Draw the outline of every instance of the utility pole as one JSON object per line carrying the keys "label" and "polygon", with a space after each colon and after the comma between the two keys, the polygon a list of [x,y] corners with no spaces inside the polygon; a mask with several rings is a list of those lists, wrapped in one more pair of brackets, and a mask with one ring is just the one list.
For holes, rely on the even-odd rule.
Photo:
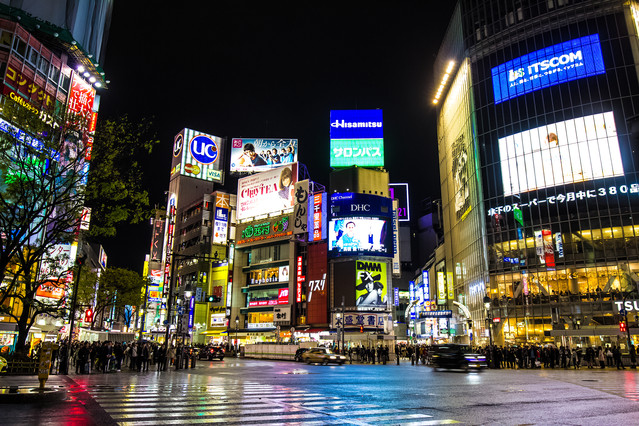
{"label": "utility pole", "polygon": [[[78,288],[82,267],[87,257],[87,255],[83,253],[82,255],[76,258],[76,263],[78,266],[78,272],[75,278],[74,288],[73,293],[71,310],[70,315],[70,326],[68,344],[67,353],[70,355],[73,336],[73,332],[75,319],[75,315],[77,299]],[[68,375],[70,356],[67,356],[65,370]]]}

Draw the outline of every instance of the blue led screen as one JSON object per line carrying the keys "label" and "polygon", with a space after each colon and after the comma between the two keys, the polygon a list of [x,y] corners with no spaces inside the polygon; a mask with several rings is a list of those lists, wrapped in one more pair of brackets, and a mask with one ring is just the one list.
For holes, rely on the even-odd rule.
{"label": "blue led screen", "polygon": [[586,77],[606,73],[598,33],[551,46],[528,54],[499,65],[491,70],[492,75],[495,104],[503,102],[521,95],[558,84]]}
{"label": "blue led screen", "polygon": [[375,110],[332,110],[330,113],[331,126],[330,133],[330,139],[383,139],[383,126],[382,109]]}

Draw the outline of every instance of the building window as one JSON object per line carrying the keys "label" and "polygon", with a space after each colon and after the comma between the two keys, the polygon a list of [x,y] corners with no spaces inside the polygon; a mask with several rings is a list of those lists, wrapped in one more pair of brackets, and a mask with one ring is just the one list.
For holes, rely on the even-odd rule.
{"label": "building window", "polygon": [[24,57],[26,53],[27,47],[27,45],[25,41],[18,37],[17,36],[14,40],[13,48],[16,53],[21,56]]}

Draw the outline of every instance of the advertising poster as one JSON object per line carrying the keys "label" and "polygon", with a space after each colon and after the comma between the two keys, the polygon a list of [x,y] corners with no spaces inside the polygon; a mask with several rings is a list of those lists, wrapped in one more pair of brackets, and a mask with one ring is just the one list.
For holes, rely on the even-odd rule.
{"label": "advertising poster", "polygon": [[429,271],[425,269],[422,273],[422,279],[424,287],[424,301],[430,301],[430,284]]}
{"label": "advertising poster", "polygon": [[298,139],[272,139],[250,138],[232,138],[230,172],[258,172],[279,167],[286,164],[296,163],[298,158]]}
{"label": "advertising poster", "polygon": [[452,162],[452,169],[454,194],[454,206],[457,219],[462,219],[470,207],[470,191],[469,182],[468,159],[467,145],[463,133],[453,143],[451,148]]}
{"label": "advertising poster", "polygon": [[535,242],[536,253],[538,257],[542,263],[545,263],[544,246],[544,244],[542,230],[534,230],[534,234]]}
{"label": "advertising poster", "polygon": [[224,153],[224,141],[222,138],[194,130],[185,128],[174,138],[172,167],[171,176],[178,174],[208,181],[223,183],[223,169],[222,160]]}
{"label": "advertising poster", "polygon": [[384,167],[384,150],[382,110],[333,110],[330,114],[330,167],[347,167],[355,165],[367,167]]}
{"label": "advertising poster", "polygon": [[551,231],[547,229],[543,229],[542,234],[544,250],[544,254],[546,266],[550,268],[555,268],[555,261],[553,244],[553,240]]}
{"label": "advertising poster", "polygon": [[454,300],[454,288],[453,273],[451,272],[447,272],[447,289],[448,293],[447,295],[449,300]]}
{"label": "advertising poster", "polygon": [[605,67],[598,34],[592,34],[541,49],[499,65],[491,70],[495,102],[497,104],[519,96],[528,93],[558,84],[574,80],[605,73]]}
{"label": "advertising poster", "polygon": [[243,178],[238,180],[237,203],[237,219],[240,220],[261,215],[272,213],[294,207],[295,200],[294,195],[294,190],[298,177],[298,165],[295,163],[290,165],[277,168]]}
{"label": "advertising poster", "polygon": [[387,303],[387,286],[386,263],[381,262],[355,261],[356,273],[356,306],[381,307],[385,307]]}
{"label": "advertising poster", "polygon": [[293,231],[294,235],[305,234],[308,230],[308,218],[309,184],[309,180],[303,180],[295,184],[294,196],[295,200],[293,219]]}
{"label": "advertising poster", "polygon": [[610,177],[623,176],[624,172],[613,113],[606,112],[555,123],[522,132],[499,139],[499,147],[504,195],[512,195],[524,192],[566,184]]}

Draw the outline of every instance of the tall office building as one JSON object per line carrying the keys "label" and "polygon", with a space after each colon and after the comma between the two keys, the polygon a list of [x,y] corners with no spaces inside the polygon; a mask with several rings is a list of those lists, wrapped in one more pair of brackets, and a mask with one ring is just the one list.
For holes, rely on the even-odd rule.
{"label": "tall office building", "polygon": [[495,1],[459,0],[435,63],[436,81],[432,102],[438,113],[438,140],[446,255],[442,269],[454,284],[454,299],[469,309],[455,313],[462,339],[502,344],[525,343],[590,344],[623,343],[619,322],[625,320],[622,301],[636,299],[639,264],[639,249],[634,213],[639,212],[639,180],[636,149],[639,100],[639,2],[614,0],[501,0]]}

